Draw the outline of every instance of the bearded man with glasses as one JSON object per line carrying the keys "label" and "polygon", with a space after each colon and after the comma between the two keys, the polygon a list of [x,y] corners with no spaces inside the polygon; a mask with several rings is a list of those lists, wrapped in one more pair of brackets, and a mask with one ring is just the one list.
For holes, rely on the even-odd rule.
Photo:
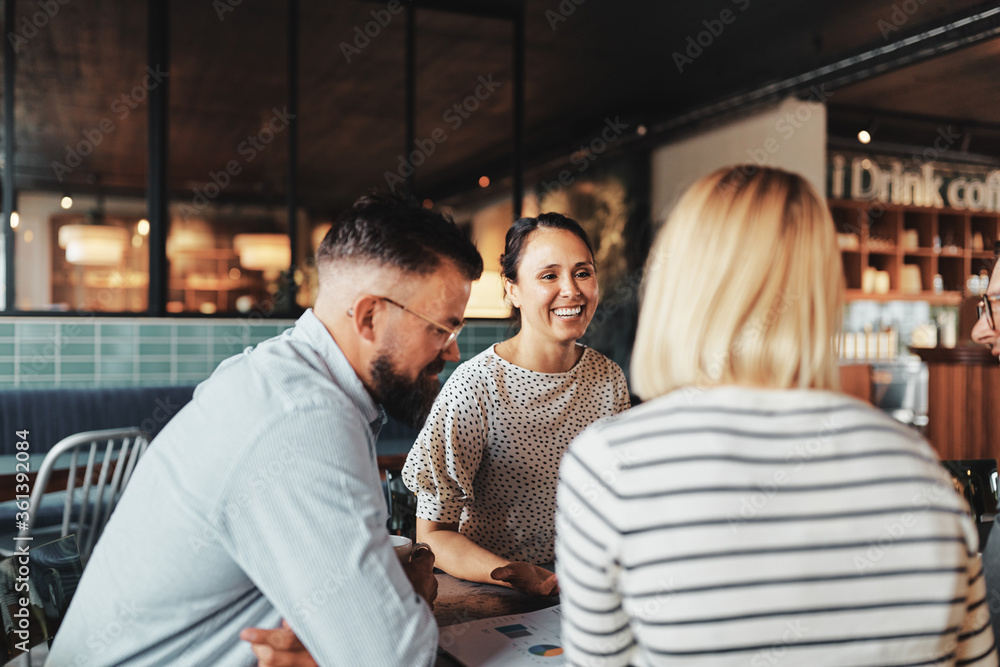
{"label": "bearded man with glasses", "polygon": [[[88,564],[49,657],[49,664],[72,664],[80,656],[91,666],[180,664],[226,666],[261,664],[430,665],[435,661],[438,633],[430,606],[437,594],[432,552],[424,548],[402,567],[390,543],[375,454],[375,440],[387,414],[414,427],[423,423],[439,389],[438,376],[446,362],[460,359],[456,343],[472,282],[481,276],[483,261],[472,244],[451,220],[409,201],[385,195],[364,196],[339,218],[318,248],[319,293],[314,308],[306,311],[292,329],[224,362],[196,391],[193,400],[163,429],[136,470]],[[128,627],[106,642],[108,627]]]}
{"label": "bearded man with glasses", "polygon": [[[1000,265],[997,259],[1000,254],[1000,241],[994,247],[994,266],[986,292],[979,301],[977,308],[979,317],[972,330],[972,337],[975,342],[986,345],[1000,361],[1000,333],[997,329],[997,317],[1000,307],[997,303],[1000,299]],[[983,565],[987,586],[987,596],[986,601],[992,617],[995,636],[1000,636],[1000,533],[994,524],[986,544],[979,546],[983,553]]]}

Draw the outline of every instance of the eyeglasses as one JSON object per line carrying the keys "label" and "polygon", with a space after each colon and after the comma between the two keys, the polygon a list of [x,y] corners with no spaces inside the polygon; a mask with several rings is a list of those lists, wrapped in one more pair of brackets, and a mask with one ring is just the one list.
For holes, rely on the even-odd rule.
{"label": "eyeglasses", "polygon": [[995,320],[992,306],[992,302],[1000,301],[1000,296],[984,294],[977,306],[977,312],[980,319],[985,315],[987,323],[991,330],[996,330]]}
{"label": "eyeglasses", "polygon": [[411,309],[406,306],[386,297],[376,297],[393,305],[394,305],[411,314],[431,324],[444,334],[446,334],[447,338],[442,346],[442,350],[447,349],[458,337],[465,325],[464,321],[460,323],[458,327],[452,328],[444,325],[429,317]]}

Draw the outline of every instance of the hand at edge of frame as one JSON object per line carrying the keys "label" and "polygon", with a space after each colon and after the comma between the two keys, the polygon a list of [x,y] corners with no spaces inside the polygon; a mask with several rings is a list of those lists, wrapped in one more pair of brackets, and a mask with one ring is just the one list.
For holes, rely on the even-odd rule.
{"label": "hand at edge of frame", "polygon": [[259,667],[319,667],[315,661],[284,619],[280,628],[271,629],[253,628],[244,629],[240,634],[241,639],[250,643],[253,651],[257,658]]}
{"label": "hand at edge of frame", "polygon": [[404,572],[418,594],[425,600],[432,610],[438,591],[438,583],[434,571],[435,555],[429,546],[419,542],[415,547],[409,562],[403,563]]}

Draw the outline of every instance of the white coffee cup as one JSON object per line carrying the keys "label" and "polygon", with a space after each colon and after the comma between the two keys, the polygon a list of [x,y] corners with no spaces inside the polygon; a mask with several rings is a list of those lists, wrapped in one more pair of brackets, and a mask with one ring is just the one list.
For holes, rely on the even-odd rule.
{"label": "white coffee cup", "polygon": [[409,562],[413,549],[413,544],[411,539],[404,536],[394,535],[390,535],[390,540],[393,547],[400,562]]}

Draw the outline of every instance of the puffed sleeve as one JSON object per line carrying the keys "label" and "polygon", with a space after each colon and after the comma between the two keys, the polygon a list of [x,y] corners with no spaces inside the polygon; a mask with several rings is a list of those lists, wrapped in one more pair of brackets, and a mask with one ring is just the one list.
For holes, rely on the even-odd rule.
{"label": "puffed sleeve", "polygon": [[455,370],[444,386],[433,405],[429,416],[409,454],[402,472],[404,483],[417,497],[417,517],[440,523],[457,523],[466,504],[475,497],[473,484],[488,437],[489,428],[488,409],[490,403],[487,373],[469,365],[471,361]]}

